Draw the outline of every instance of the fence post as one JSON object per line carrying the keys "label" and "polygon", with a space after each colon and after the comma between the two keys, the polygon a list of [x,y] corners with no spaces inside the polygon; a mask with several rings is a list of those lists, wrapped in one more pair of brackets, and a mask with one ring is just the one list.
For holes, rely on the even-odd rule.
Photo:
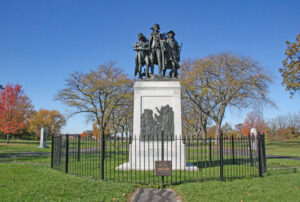
{"label": "fence post", "polygon": [[262,148],[263,156],[263,164],[264,162],[263,167],[264,167],[263,172],[264,174],[267,170],[266,160],[266,156],[265,141],[265,136],[263,133],[262,138],[262,144],[263,150]]}
{"label": "fence post", "polygon": [[258,149],[259,165],[259,177],[263,177],[263,166],[262,151],[262,139],[260,134],[259,132],[257,136],[258,142]]}
{"label": "fence post", "polygon": [[80,161],[80,157],[81,147],[80,149],[81,143],[81,137],[79,134],[78,139],[78,156],[77,161]]}
{"label": "fence post", "polygon": [[54,134],[52,134],[51,148],[51,168],[53,168],[53,164],[54,158],[53,160],[54,148]]}
{"label": "fence post", "polygon": [[68,165],[69,161],[68,163],[69,159],[69,135],[66,135],[66,152],[65,167],[65,173],[68,173]]}
{"label": "fence post", "polygon": [[[161,156],[162,154],[161,160],[164,161],[164,130],[162,130],[161,139],[161,150],[162,148]],[[161,179],[162,187],[164,186],[164,177],[163,175]]]}
{"label": "fence post", "polygon": [[102,128],[101,141],[101,178],[103,181],[104,177],[104,166],[105,150],[105,143],[104,132]]}
{"label": "fence post", "polygon": [[220,144],[220,180],[223,181],[223,134],[221,131],[220,136],[220,142],[219,140]]}
{"label": "fence post", "polygon": [[248,136],[249,144],[250,159],[250,165],[253,166],[253,162],[252,147],[252,140],[249,132]]}
{"label": "fence post", "polygon": [[234,138],[233,134],[231,139],[232,147],[232,163],[235,164],[235,159],[234,146]]}
{"label": "fence post", "polygon": [[211,163],[212,159],[212,139],[210,136],[209,141],[209,160]]}
{"label": "fence post", "polygon": [[56,150],[59,152],[58,155],[59,156],[58,159],[60,167],[61,167],[62,163],[62,148],[63,150],[62,141],[62,137],[60,133],[59,135],[59,140],[57,144],[58,147],[60,147]]}

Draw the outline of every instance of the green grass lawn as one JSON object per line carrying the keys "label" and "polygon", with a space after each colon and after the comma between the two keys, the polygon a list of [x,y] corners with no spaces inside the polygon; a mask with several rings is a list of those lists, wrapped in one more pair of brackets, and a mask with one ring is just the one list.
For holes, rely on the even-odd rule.
{"label": "green grass lawn", "polygon": [[[96,180],[91,177],[79,177],[56,170],[50,168],[50,156],[41,156],[39,157],[21,157],[9,159],[0,159],[0,161],[9,161],[17,163],[0,163],[0,201],[80,201],[126,201],[129,195],[140,186],[133,183],[118,182],[107,180],[103,181],[99,180],[99,173]],[[256,177],[252,178],[248,177],[231,181],[219,182],[221,181],[210,181],[202,183],[185,183],[177,185],[168,186],[176,191],[176,194],[181,196],[184,201],[300,201],[300,169],[272,170],[272,167],[300,167],[300,161],[285,159],[268,159],[267,163],[269,170],[263,178]],[[300,141],[277,141],[275,142],[266,142],[267,148],[267,154],[291,156],[299,156]],[[15,153],[23,151],[40,152],[50,152],[50,149],[38,149],[36,143],[28,143],[26,144],[12,144],[8,146],[0,143],[0,155],[6,153]],[[218,175],[219,171],[216,167],[204,168],[199,169],[198,176],[196,172],[183,172],[186,178],[191,177],[194,179],[201,177],[201,173],[208,175]],[[128,155],[111,164],[106,163],[106,171],[112,171],[117,166],[123,162],[128,161]],[[130,172],[115,172],[116,176],[106,176],[106,178],[124,180],[129,176]],[[224,167],[225,175],[233,174],[232,165],[228,165],[232,167]],[[93,162],[93,157],[90,157],[82,155],[82,160]],[[46,163],[46,165],[16,164],[21,162],[28,163]],[[89,175],[88,171],[91,172],[94,167],[86,168],[84,175]],[[160,178],[151,178],[150,181],[159,182]],[[115,156],[111,156],[105,159],[109,162]],[[74,166],[69,168],[71,172],[76,171]],[[143,178],[142,172],[134,173]],[[179,173],[174,172],[173,175],[179,177]],[[70,161],[76,161],[76,158],[70,158]],[[189,160],[196,160],[191,155]],[[93,166],[100,166],[94,162]],[[256,170],[252,171],[256,176]]]}
{"label": "green grass lawn", "polygon": [[0,201],[4,200],[5,201],[125,201],[128,194],[134,191],[135,186],[131,184],[121,183],[106,181],[94,180],[89,178],[72,176],[73,175],[68,175],[52,169],[49,166],[33,165],[0,164],[1,168],[0,169]]}
{"label": "green grass lawn", "polygon": [[9,153],[26,152],[51,152],[51,144],[48,144],[48,148],[38,148],[39,145],[38,144],[30,143],[12,143],[8,144],[4,143],[0,143],[0,155],[5,153]]}
{"label": "green grass lawn", "polygon": [[[24,140],[20,141],[14,141],[9,144],[4,143],[0,143],[0,156],[3,155],[15,155],[24,152],[39,152],[44,153],[51,152],[51,142],[47,144],[49,148],[41,148],[43,149],[38,148],[39,144],[39,142],[35,141],[28,141]],[[6,161],[13,162],[20,162],[31,163],[29,162],[38,163],[46,163],[50,165],[51,160],[51,156],[39,156],[35,157],[26,157],[6,158],[0,158],[0,162],[8,162]]]}
{"label": "green grass lawn", "polygon": [[300,157],[300,140],[288,140],[284,141],[266,141],[266,154],[269,155],[276,155],[289,156]]}
{"label": "green grass lawn", "polygon": [[[6,201],[126,201],[128,196],[138,187],[134,184],[109,181],[103,181],[85,177],[79,177],[63,173],[49,168],[49,166],[31,165],[1,164],[0,175],[0,197]],[[263,178],[249,178],[227,182],[213,181],[202,183],[187,183],[170,186],[176,193],[182,197],[183,201],[300,201],[300,170],[287,170],[283,171],[271,171]]]}
{"label": "green grass lawn", "polygon": [[178,186],[172,186],[178,195],[182,196],[183,201],[190,201],[188,202],[197,201],[271,201],[300,201],[300,171],[295,173],[293,169],[290,171],[273,171],[268,175],[263,178],[256,178],[237,180],[230,182],[221,182],[215,181],[204,183],[192,183],[182,184]]}
{"label": "green grass lawn", "polygon": [[282,167],[300,167],[300,160],[296,160],[284,159],[267,159],[267,163],[268,169],[272,169],[272,167],[277,167],[275,168]]}
{"label": "green grass lawn", "polygon": [[[116,168],[124,163],[129,161],[129,155],[112,153],[106,155],[104,167],[105,179],[109,179],[119,181],[139,182],[143,184],[160,184],[162,178],[155,176],[154,170],[149,171],[141,169],[141,171],[129,170],[116,170]],[[192,171],[188,169],[179,171],[175,170],[172,171],[172,177],[165,177],[165,182],[168,184],[180,183],[186,181],[200,181],[219,180],[220,176],[219,160],[216,159],[211,161],[203,159],[202,163],[199,159],[195,159],[186,157],[187,162],[199,162],[194,164],[199,168],[199,171]],[[76,175],[91,176],[100,179],[100,168],[101,166],[100,155],[81,154],[79,162],[76,155],[69,155],[69,173]],[[238,178],[252,176],[258,176],[258,171],[257,166],[251,166],[249,161],[245,159],[236,160],[235,164],[232,164],[231,158],[228,162],[225,158],[223,171],[224,175],[224,180],[230,180],[233,178]],[[55,168],[65,171],[65,158],[62,158],[61,165]]]}

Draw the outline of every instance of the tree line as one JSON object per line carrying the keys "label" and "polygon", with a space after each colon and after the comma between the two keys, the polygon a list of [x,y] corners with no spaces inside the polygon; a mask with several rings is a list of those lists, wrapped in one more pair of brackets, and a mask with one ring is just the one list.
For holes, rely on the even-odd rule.
{"label": "tree line", "polygon": [[[257,132],[264,134],[268,140],[283,140],[300,139],[300,111],[292,113],[289,113],[285,115],[280,115],[276,117],[265,120],[262,115],[259,111],[250,111],[247,115],[244,121],[233,126],[227,122],[223,125],[221,129],[226,137],[237,136],[243,135],[246,136],[250,133],[251,128],[256,128]],[[214,132],[215,126],[213,125],[209,125],[207,133],[209,137],[214,137]]]}

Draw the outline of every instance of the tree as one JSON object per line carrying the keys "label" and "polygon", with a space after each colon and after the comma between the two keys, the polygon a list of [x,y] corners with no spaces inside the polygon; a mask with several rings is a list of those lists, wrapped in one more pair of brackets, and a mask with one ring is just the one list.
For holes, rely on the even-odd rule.
{"label": "tree", "polygon": [[122,101],[131,96],[130,92],[132,88],[132,81],[123,73],[121,69],[115,67],[115,63],[108,63],[99,66],[99,68],[95,70],[90,70],[87,74],[76,72],[70,75],[66,82],[67,87],[59,91],[56,97],[56,99],[61,101],[67,105],[74,108],[76,110],[71,114],[84,113],[88,113],[88,120],[89,120],[98,125],[102,137],[104,137],[105,132],[108,128],[109,124],[111,124],[111,119],[115,110],[123,105]]}
{"label": "tree", "polygon": [[226,136],[230,136],[232,134],[230,134],[233,130],[231,124],[230,125],[227,121],[222,127],[221,129],[224,135]]}
{"label": "tree", "polygon": [[226,52],[224,53],[213,55],[200,59],[183,63],[182,68],[183,75],[182,80],[182,84],[185,90],[185,97],[193,102],[201,112],[211,118],[216,124],[216,136],[219,137],[222,122],[227,107],[232,107],[240,109],[250,107],[248,106],[266,103],[273,103],[267,98],[268,84],[271,80],[271,79],[263,70],[256,61],[250,58]]}
{"label": "tree", "polygon": [[43,128],[43,127],[47,129],[47,133],[50,135],[54,134],[58,134],[60,133],[60,129],[66,124],[66,121],[64,117],[59,111],[55,110],[40,109],[39,111],[35,113],[29,121],[29,130],[35,132],[39,138],[41,128]]}
{"label": "tree", "polygon": [[133,129],[133,93],[131,90],[128,92],[128,96],[124,98],[114,112],[112,116],[112,128],[114,132],[113,132],[115,136],[118,134],[128,137],[130,136]]}
{"label": "tree", "polygon": [[201,127],[199,122],[200,120],[199,116],[199,112],[197,112],[193,106],[194,104],[188,101],[190,100],[186,99],[182,99],[182,117],[183,135],[186,136],[200,136]]}
{"label": "tree", "polygon": [[204,86],[206,81],[190,75],[194,73],[195,67],[192,61],[185,61],[182,65],[182,73],[180,76],[181,83],[183,87],[182,90],[182,97],[183,105],[182,109],[183,115],[183,129],[185,133],[190,134],[201,135],[203,139],[206,139],[207,134],[208,114],[203,111],[208,107],[208,100],[210,100],[210,94],[206,94],[204,95],[201,91],[201,86]]}
{"label": "tree", "polygon": [[236,128],[237,132],[241,133],[242,127],[243,129],[243,124],[241,123],[239,123],[235,125],[235,130]]}
{"label": "tree", "polygon": [[286,91],[290,92],[291,98],[300,88],[300,34],[298,34],[296,38],[296,42],[290,43],[292,42],[287,41],[286,44],[287,44],[287,48],[285,52],[286,57],[283,61],[283,67],[279,68],[279,70],[283,78],[283,80],[282,84],[286,86]]}
{"label": "tree", "polygon": [[250,132],[251,128],[256,128],[257,132],[264,133],[266,133],[267,129],[267,127],[264,121],[262,116],[257,112],[249,112],[244,122],[243,127],[241,131],[246,137]]}
{"label": "tree", "polygon": [[24,128],[26,118],[33,108],[29,99],[24,93],[21,86],[22,85],[15,84],[17,85],[13,85],[9,84],[4,87],[4,89],[0,91],[0,131],[1,131],[7,135],[7,144],[9,144],[9,138],[11,134],[17,134],[20,129]]}
{"label": "tree", "polygon": [[283,139],[298,138],[296,137],[300,136],[300,111],[297,113],[292,113],[294,114],[289,113],[288,115],[280,115],[268,121],[268,132],[269,138]]}
{"label": "tree", "polygon": [[93,136],[98,139],[100,138],[100,132],[99,128],[96,123],[93,123]]}
{"label": "tree", "polygon": [[[207,125],[209,125],[210,121],[208,118],[208,116],[201,111],[199,109],[196,105],[184,96],[183,95],[182,104],[182,118],[183,134],[186,136],[193,136],[198,137],[200,136],[205,140],[207,136]],[[184,95],[184,92],[181,94]]]}

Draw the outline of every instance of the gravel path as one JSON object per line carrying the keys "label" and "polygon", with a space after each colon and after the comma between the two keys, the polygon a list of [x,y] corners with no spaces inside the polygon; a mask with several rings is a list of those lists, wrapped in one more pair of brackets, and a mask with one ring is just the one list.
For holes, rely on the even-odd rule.
{"label": "gravel path", "polygon": [[283,156],[271,155],[267,155],[267,159],[285,159],[296,160],[300,160],[300,157],[295,157],[287,156]]}
{"label": "gravel path", "polygon": [[9,161],[0,161],[0,163],[13,164],[22,164],[37,165],[49,165],[49,163],[41,163],[27,162],[23,162]]}
{"label": "gravel path", "polygon": [[48,156],[52,153],[48,152],[15,152],[17,153],[9,154],[1,154],[0,152],[0,159],[5,158],[11,158],[26,157],[42,156]]}

